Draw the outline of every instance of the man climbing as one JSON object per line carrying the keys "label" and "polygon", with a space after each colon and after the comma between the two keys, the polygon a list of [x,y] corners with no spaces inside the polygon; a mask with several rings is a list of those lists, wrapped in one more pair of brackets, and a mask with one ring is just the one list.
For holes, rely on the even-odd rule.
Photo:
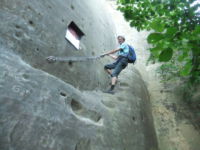
{"label": "man climbing", "polygon": [[[109,90],[104,92],[114,94],[114,90],[118,77],[118,76],[123,69],[125,69],[128,64],[129,60],[128,58],[129,52],[129,45],[125,43],[125,37],[123,36],[118,36],[117,38],[119,45],[120,45],[118,49],[115,49],[101,55],[101,57],[108,55],[112,58],[116,60],[114,63],[105,65],[104,68],[106,72],[110,75],[112,79],[111,80],[111,86]],[[117,52],[117,56],[113,55],[110,55],[115,53]],[[134,50],[133,49],[135,59],[136,59]],[[113,72],[112,70],[113,68]]]}

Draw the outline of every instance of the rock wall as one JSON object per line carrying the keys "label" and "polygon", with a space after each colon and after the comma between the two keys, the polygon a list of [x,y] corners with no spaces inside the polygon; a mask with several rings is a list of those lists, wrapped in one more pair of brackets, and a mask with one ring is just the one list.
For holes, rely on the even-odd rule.
{"label": "rock wall", "polygon": [[[73,0],[40,1],[22,0],[4,0],[0,2],[0,16],[2,20],[0,23],[0,112],[0,150],[99,150],[153,150],[157,149],[157,142],[152,119],[148,93],[146,86],[139,73],[133,65],[129,65],[127,69],[122,72],[116,89],[117,93],[113,95],[102,93],[99,89],[104,89],[105,85],[108,86],[108,78],[103,70],[103,64],[109,60],[104,59],[100,61],[68,64],[62,63],[49,64],[44,60],[48,55],[65,56],[86,56],[99,55],[105,48],[112,49],[115,45],[114,38],[115,32],[112,25],[111,17],[107,17],[106,9],[104,1],[94,0],[83,1]],[[82,50],[78,51],[68,42],[64,39],[66,27],[71,21],[75,22],[85,34],[81,42]]]}
{"label": "rock wall", "polygon": [[[136,70],[126,70],[120,80],[120,84],[115,95],[106,94],[99,91],[80,91],[59,79],[43,71],[33,68],[25,62],[18,56],[9,52],[5,52],[4,49],[0,49],[0,80],[0,150],[6,150],[10,149],[15,150],[99,150],[153,150],[157,149],[157,144],[154,130],[149,102],[149,97],[144,83]],[[127,79],[132,73],[132,79]]]}
{"label": "rock wall", "polygon": [[[106,13],[105,4],[103,0],[98,1],[94,0],[88,0],[84,2],[79,0],[53,0],[43,1],[21,0],[0,0],[0,16],[1,20],[0,25],[0,44],[14,50],[18,55],[22,56],[22,59],[36,68],[41,69],[52,74],[73,85],[82,89],[92,89],[98,87],[104,87],[107,80],[105,74],[102,74],[103,70],[103,61],[66,64],[59,63],[50,65],[45,61],[46,57],[51,55],[56,56],[65,56],[69,57],[74,56],[96,56],[102,53],[105,49],[109,50],[114,48],[116,43],[115,40],[115,33],[112,22],[108,14]],[[65,38],[65,33],[67,28],[71,21],[75,22],[85,35],[81,40],[81,50],[76,50]]]}

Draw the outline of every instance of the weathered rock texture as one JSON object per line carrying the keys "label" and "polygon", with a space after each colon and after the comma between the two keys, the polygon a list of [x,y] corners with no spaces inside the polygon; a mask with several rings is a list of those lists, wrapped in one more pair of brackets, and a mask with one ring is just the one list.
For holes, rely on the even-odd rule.
{"label": "weathered rock texture", "polygon": [[[105,49],[108,50],[115,46],[115,42],[114,31],[111,19],[107,14],[104,5],[105,5],[104,1],[90,0],[85,1],[75,0],[53,0],[43,1],[21,0],[1,0],[0,3],[0,44],[5,45],[13,50],[23,58],[23,59],[34,67],[44,70],[75,86],[84,89],[92,89],[95,87],[104,87],[107,80],[105,74],[102,74],[103,69],[102,62],[91,62],[63,64],[58,63],[50,65],[45,61],[46,57],[51,55],[58,56],[65,56],[69,57],[74,56],[92,56],[101,54]],[[85,34],[81,40],[81,45],[82,49],[78,51],[67,41],[65,39],[65,33],[67,28],[71,21],[74,21]]]}
{"label": "weathered rock texture", "polygon": [[[134,67],[138,69],[147,85],[150,95],[150,101],[152,105],[152,109],[154,121],[154,125],[157,133],[158,145],[160,150],[198,150],[200,143],[200,133],[198,130],[198,126],[200,126],[200,118],[197,114],[198,104],[198,100],[200,100],[200,87],[194,87],[191,89],[183,88],[183,84],[177,81],[172,81],[167,84],[162,84],[160,76],[156,73],[157,68],[160,64],[158,63],[145,65],[149,57],[149,51],[147,50],[149,46],[146,40],[148,33],[147,31],[143,31],[139,32],[135,29],[130,27],[128,22],[124,21],[124,16],[120,12],[116,10],[116,4],[112,0],[108,0],[111,7],[110,11],[115,23],[113,23],[117,25],[116,31],[117,33],[126,35],[127,41],[135,48],[138,60],[134,66]],[[196,102],[192,112],[191,113],[191,109],[183,102],[189,98],[192,102]],[[182,97],[182,94],[186,92],[187,94]],[[199,91],[195,94],[194,91]]]}
{"label": "weathered rock texture", "polygon": [[[120,86],[116,95],[103,94],[101,91],[79,91],[72,86],[49,74],[33,68],[20,59],[20,57],[1,49],[0,60],[1,79],[0,84],[0,124],[0,150],[6,150],[10,149],[17,150],[66,150],[115,150],[149,150],[156,147],[156,139],[154,134],[154,130],[151,118],[151,112],[149,109],[149,98],[144,84],[136,70],[124,72],[123,77],[120,81]],[[129,74],[133,74],[132,79],[127,80]],[[128,89],[130,88],[132,92]]]}
{"label": "weathered rock texture", "polygon": [[[58,63],[49,65],[45,60],[45,57],[50,55],[65,56],[74,56],[97,55],[101,51],[93,51],[99,49],[110,48],[114,46],[111,18],[106,18],[106,14],[103,1],[95,0],[82,1],[74,0],[53,0],[43,1],[8,0],[4,1],[0,1],[0,15],[1,19],[0,26],[0,111],[0,149],[3,150],[152,150],[157,148],[157,143],[153,126],[148,93],[145,85],[139,73],[131,65],[121,74],[116,95],[103,94],[100,90],[90,91],[96,87],[102,88],[108,80],[103,71],[103,61],[93,62],[75,63],[72,65]],[[86,35],[81,42],[82,50],[78,51],[74,50],[72,45],[65,41],[64,37],[67,24],[73,20],[78,24]]]}

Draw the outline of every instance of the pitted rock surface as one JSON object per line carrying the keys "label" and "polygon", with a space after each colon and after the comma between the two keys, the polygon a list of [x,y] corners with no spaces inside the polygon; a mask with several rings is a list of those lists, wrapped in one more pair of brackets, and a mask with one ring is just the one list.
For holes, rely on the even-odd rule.
{"label": "pitted rock surface", "polygon": [[[108,150],[112,149],[119,150],[123,149],[130,150],[134,149],[141,150],[145,150],[151,147],[156,147],[155,135],[150,113],[148,106],[148,95],[145,94],[146,88],[142,85],[139,92],[137,89],[139,87],[134,85],[144,84],[138,76],[134,76],[136,82],[133,84],[133,80],[127,83],[132,91],[128,90],[120,90],[120,87],[117,88],[117,93],[114,95],[105,94],[100,91],[80,91],[69,84],[43,71],[33,68],[27,64],[18,56],[9,52],[4,52],[1,48],[0,61],[1,78],[0,85],[0,119],[1,123],[0,130],[0,149],[5,150],[9,149],[22,150],[34,149],[41,150],[47,149],[58,150],[80,150]],[[126,75],[121,81],[126,82]]]}

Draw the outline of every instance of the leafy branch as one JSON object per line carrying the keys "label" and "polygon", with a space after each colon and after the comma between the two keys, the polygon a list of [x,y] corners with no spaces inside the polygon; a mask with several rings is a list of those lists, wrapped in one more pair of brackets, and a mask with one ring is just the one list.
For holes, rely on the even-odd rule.
{"label": "leafy branch", "polygon": [[143,30],[153,31],[147,38],[148,42],[153,46],[150,49],[151,55],[149,60],[163,62],[170,65],[166,65],[165,67],[161,68],[166,70],[166,66],[173,66],[176,65],[176,73],[172,72],[181,77],[188,77],[192,83],[199,82],[200,78],[200,10],[199,12],[200,5],[197,1],[193,0],[118,0],[118,9],[123,13],[126,20],[130,22],[130,27],[135,27],[138,31]]}

